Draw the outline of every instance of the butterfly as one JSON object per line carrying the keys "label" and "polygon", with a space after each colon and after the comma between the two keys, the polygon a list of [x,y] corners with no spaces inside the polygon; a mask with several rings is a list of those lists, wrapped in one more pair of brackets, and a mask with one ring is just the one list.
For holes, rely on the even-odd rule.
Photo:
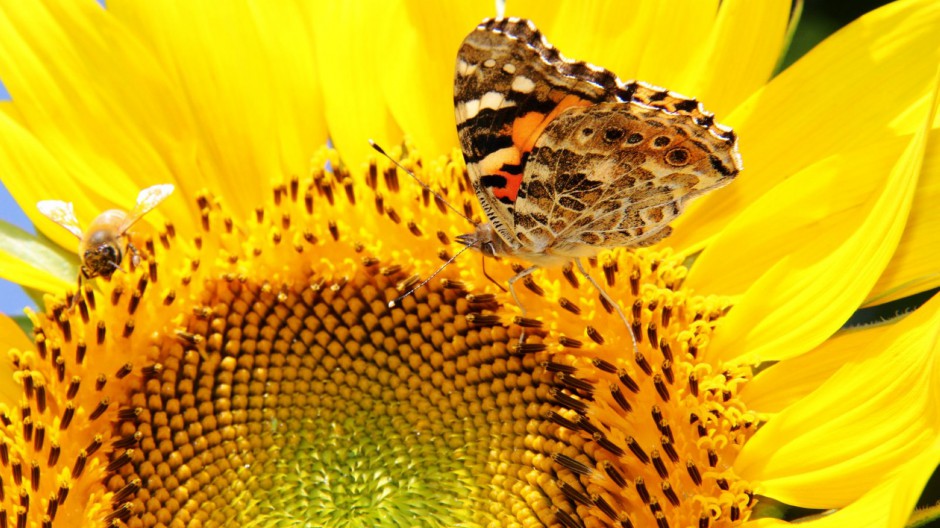
{"label": "butterfly", "polygon": [[458,52],[454,83],[454,102],[458,135],[473,188],[488,220],[457,240],[489,257],[511,256],[534,264],[509,280],[511,294],[524,315],[525,311],[514,289],[514,283],[539,268],[575,262],[582,273],[617,310],[629,330],[630,326],[621,309],[587,272],[579,260],[609,248],[649,246],[670,235],[670,224],[693,198],[728,184],[743,169],[734,131],[717,123],[698,101],[643,82],[624,82],[607,69],[565,58],[543,36],[531,21],[515,18],[486,19],[465,38]]}

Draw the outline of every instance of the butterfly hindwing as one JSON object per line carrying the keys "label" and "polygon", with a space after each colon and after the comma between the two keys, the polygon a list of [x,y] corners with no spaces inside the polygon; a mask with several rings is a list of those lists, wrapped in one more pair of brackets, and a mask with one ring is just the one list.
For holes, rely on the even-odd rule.
{"label": "butterfly hindwing", "polygon": [[664,116],[658,111],[640,108],[627,103],[604,103],[589,107],[569,109],[551,123],[537,141],[526,164],[523,187],[515,212],[516,237],[523,243],[539,251],[550,250],[557,254],[575,256],[595,253],[599,248],[647,246],[668,234],[668,224],[681,213],[688,201],[701,194],[729,183],[737,172],[732,150],[696,125],[688,117]]}

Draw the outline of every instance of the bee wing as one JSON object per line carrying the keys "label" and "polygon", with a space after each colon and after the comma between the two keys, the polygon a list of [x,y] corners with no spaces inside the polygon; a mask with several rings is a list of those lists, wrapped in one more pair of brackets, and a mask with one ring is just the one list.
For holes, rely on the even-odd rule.
{"label": "bee wing", "polygon": [[71,202],[66,202],[58,200],[44,200],[37,203],[37,208],[41,213],[72,233],[81,240],[82,237],[82,231],[75,216],[73,205]]}
{"label": "bee wing", "polygon": [[153,209],[170,195],[175,189],[172,184],[159,184],[141,190],[138,196],[136,205],[128,214],[126,219],[120,229],[121,234],[125,232],[145,214]]}

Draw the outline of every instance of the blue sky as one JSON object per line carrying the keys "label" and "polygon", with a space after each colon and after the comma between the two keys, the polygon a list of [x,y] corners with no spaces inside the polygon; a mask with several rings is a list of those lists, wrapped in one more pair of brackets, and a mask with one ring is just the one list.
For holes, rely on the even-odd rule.
{"label": "blue sky", "polygon": [[[21,314],[24,307],[34,305],[20,287],[8,281],[0,279],[0,312],[11,314]],[[0,219],[14,224],[30,232],[35,232],[19,205],[15,202],[5,188],[0,184]],[[6,88],[0,82],[0,101],[9,100],[10,96]]]}
{"label": "blue sky", "polygon": [[[0,312],[14,315],[21,314],[25,306],[34,306],[34,304],[19,286],[0,278]],[[30,232],[36,232],[20,207],[12,198],[5,187],[0,186],[0,219],[18,226]]]}

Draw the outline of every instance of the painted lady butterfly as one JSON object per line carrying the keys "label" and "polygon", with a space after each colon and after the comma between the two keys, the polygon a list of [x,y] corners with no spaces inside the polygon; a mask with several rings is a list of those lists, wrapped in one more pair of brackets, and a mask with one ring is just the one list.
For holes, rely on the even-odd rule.
{"label": "painted lady butterfly", "polygon": [[669,224],[691,199],[729,183],[742,168],[733,131],[720,125],[697,101],[639,81],[622,82],[611,71],[563,57],[527,19],[505,18],[486,20],[464,39],[458,54],[454,86],[457,129],[471,182],[489,222],[477,226],[474,232],[459,236],[459,241],[489,256],[513,256],[534,264],[508,281],[514,298],[524,312],[512,284],[539,267],[575,262],[583,274],[628,322],[619,307],[587,273],[578,258],[593,256],[605,248],[648,246],[665,238],[671,231]]}

